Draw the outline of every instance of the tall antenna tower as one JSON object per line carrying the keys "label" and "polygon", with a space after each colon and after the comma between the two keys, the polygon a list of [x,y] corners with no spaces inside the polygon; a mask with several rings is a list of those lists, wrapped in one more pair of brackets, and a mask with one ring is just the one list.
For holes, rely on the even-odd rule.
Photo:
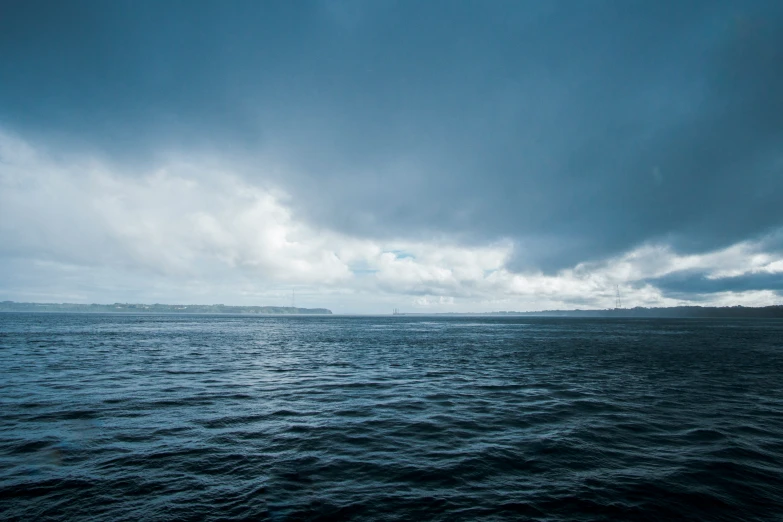
{"label": "tall antenna tower", "polygon": [[291,306],[292,308],[296,308],[295,295],[295,289],[292,289],[292,297]]}
{"label": "tall antenna tower", "polygon": [[617,309],[621,309],[622,307],[621,294],[620,295],[619,285],[616,285],[616,299],[615,308]]}

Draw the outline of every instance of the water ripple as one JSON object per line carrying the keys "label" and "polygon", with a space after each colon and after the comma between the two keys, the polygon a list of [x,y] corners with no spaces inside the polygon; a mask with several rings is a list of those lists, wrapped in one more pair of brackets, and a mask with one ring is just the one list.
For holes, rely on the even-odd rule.
{"label": "water ripple", "polygon": [[0,314],[0,517],[6,520],[423,520],[779,520],[783,508],[783,379],[783,321],[584,320],[532,318],[278,317],[24,314]]}

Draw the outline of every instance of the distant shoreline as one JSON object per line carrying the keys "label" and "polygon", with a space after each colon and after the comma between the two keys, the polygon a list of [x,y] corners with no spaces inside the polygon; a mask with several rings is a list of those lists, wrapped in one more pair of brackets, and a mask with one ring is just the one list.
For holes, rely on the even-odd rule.
{"label": "distant shoreline", "polygon": [[9,301],[1,301],[0,306],[0,312],[46,312],[89,313],[133,313],[156,314],[214,314],[255,315],[332,315],[331,310],[324,308],[309,308],[266,306],[228,306],[220,304],[212,305],[183,305],[124,303],[101,304],[51,303],[25,303]]}
{"label": "distant shoreline", "polygon": [[[396,317],[435,316],[458,317],[462,316],[497,317],[632,318],[783,318],[783,305],[772,305],[763,307],[752,307],[738,306],[716,307],[689,306],[669,307],[602,309],[547,310],[526,312],[514,311],[472,312],[399,312],[391,315]],[[33,303],[2,301],[0,305],[0,312],[82,313],[212,315],[334,315],[331,310],[324,308],[311,308],[264,306],[196,305],[145,304],[135,303],[91,304],[63,303]],[[388,314],[347,314],[351,315],[385,316]]]}
{"label": "distant shoreline", "polygon": [[643,307],[589,310],[551,310],[527,312],[507,311],[464,313],[455,312],[435,313],[400,313],[396,315],[428,315],[518,317],[558,317],[611,318],[740,318],[744,317],[753,318],[783,318],[783,305],[772,305],[763,307],[747,307],[743,306],[717,307],[686,306],[672,307],[659,307],[647,308]]}

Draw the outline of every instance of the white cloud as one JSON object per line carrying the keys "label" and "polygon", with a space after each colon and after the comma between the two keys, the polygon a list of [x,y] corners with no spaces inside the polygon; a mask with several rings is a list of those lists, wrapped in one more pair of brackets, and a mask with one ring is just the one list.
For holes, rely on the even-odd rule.
{"label": "white cloud", "polygon": [[[251,185],[215,161],[201,158],[175,159],[147,172],[121,172],[91,157],[53,159],[18,137],[0,133],[0,258],[4,274],[0,279],[0,299],[94,301],[223,302],[227,304],[289,304],[291,288],[297,288],[299,306],[327,306],[343,312],[387,312],[393,307],[429,310],[470,311],[614,306],[615,285],[620,285],[627,305],[669,305],[681,302],[663,298],[655,287],[633,283],[683,269],[701,269],[717,278],[757,271],[783,272],[783,262],[750,241],[704,255],[680,256],[664,246],[648,245],[601,263],[579,265],[554,275],[512,273],[505,267],[514,247],[510,241],[470,247],[445,240],[421,241],[377,241],[352,237],[299,221],[287,204],[288,196],[274,188]],[[713,295],[710,302],[718,304],[769,304],[778,298],[772,292],[748,292],[742,295]]]}

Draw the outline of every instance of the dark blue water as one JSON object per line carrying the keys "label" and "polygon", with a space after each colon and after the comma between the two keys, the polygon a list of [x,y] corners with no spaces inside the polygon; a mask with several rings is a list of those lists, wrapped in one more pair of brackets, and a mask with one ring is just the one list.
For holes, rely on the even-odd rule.
{"label": "dark blue water", "polygon": [[8,520],[346,520],[782,520],[783,504],[783,322],[767,321],[526,319],[522,318],[272,317],[0,314],[0,518]]}

